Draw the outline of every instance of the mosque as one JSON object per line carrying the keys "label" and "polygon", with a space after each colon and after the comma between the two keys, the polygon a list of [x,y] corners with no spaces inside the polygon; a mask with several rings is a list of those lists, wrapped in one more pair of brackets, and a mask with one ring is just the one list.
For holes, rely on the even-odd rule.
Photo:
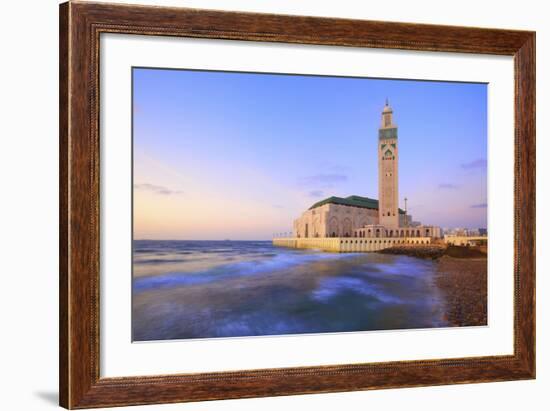
{"label": "mosque", "polygon": [[[428,243],[433,239],[442,237],[440,227],[422,224],[413,220],[411,215],[407,214],[405,201],[405,210],[399,208],[398,183],[398,162],[399,156],[397,127],[393,119],[393,111],[387,100],[382,112],[382,121],[378,133],[378,200],[356,195],[345,197],[330,197],[314,204],[293,222],[293,240],[300,239],[339,239],[338,244],[348,244],[347,238],[358,239],[374,239],[375,244]],[[287,239],[286,243],[282,240],[273,244],[291,246]],[[355,243],[363,244],[365,242],[355,240]],[[318,240],[311,244],[321,244]],[[304,240],[299,243],[304,245]],[[295,240],[293,244],[298,244]]]}

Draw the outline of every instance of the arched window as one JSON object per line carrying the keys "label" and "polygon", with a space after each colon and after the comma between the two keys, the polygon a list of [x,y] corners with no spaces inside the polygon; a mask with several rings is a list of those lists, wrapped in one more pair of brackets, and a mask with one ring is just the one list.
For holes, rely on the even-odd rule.
{"label": "arched window", "polygon": [[349,218],[345,218],[342,224],[342,230],[344,234],[345,237],[350,237],[353,235],[352,230],[352,223],[350,219]]}
{"label": "arched window", "polygon": [[339,227],[339,222],[337,218],[336,217],[332,217],[329,221],[328,228],[329,232],[333,234],[330,235],[333,237],[338,237],[340,232]]}

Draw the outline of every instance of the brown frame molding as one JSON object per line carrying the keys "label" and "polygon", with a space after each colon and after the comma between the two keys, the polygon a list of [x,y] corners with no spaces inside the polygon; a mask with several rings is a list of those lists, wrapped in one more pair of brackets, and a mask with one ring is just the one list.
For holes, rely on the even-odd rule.
{"label": "brown frame molding", "polygon": [[[340,19],[229,12],[178,8],[70,2],[60,5],[60,310],[60,405],[67,408],[84,408],[329,392],[528,379],[535,378],[535,32]],[[515,65],[515,246],[514,355],[504,356],[344,365],[172,375],[148,377],[100,378],[99,369],[99,108],[99,58],[100,34],[106,32],[183,37],[193,37],[412,50],[493,54],[513,56]]]}

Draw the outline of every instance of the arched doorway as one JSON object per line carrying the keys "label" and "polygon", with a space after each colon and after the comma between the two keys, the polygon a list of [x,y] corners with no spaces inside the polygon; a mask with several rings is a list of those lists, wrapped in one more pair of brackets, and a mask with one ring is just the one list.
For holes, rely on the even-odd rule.
{"label": "arched doorway", "polygon": [[329,221],[329,232],[332,237],[338,237],[339,235],[338,223],[338,219],[336,217],[332,217]]}

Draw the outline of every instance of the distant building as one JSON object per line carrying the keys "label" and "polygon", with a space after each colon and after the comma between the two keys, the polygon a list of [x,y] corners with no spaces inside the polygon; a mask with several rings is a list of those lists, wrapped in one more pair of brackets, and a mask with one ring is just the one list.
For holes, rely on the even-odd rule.
{"label": "distant building", "polygon": [[423,225],[419,222],[413,222],[413,218],[398,206],[398,142],[397,127],[393,121],[393,111],[387,101],[382,112],[382,123],[378,133],[377,153],[378,159],[378,188],[379,200],[356,195],[345,197],[330,197],[314,204],[293,222],[293,235],[297,238],[315,238],[348,237],[366,238],[377,237],[422,237],[439,238],[443,236],[439,226]]}
{"label": "distant building", "polygon": [[444,243],[457,246],[478,246],[487,245],[487,241],[488,239],[486,235],[484,236],[476,235],[478,236],[472,235],[465,236],[459,235],[447,235],[447,233],[444,237]]}
{"label": "distant building", "polygon": [[456,228],[450,229],[445,228],[443,231],[444,235],[452,236],[467,237],[483,236],[487,236],[487,229],[485,228],[472,229],[466,228]]}

